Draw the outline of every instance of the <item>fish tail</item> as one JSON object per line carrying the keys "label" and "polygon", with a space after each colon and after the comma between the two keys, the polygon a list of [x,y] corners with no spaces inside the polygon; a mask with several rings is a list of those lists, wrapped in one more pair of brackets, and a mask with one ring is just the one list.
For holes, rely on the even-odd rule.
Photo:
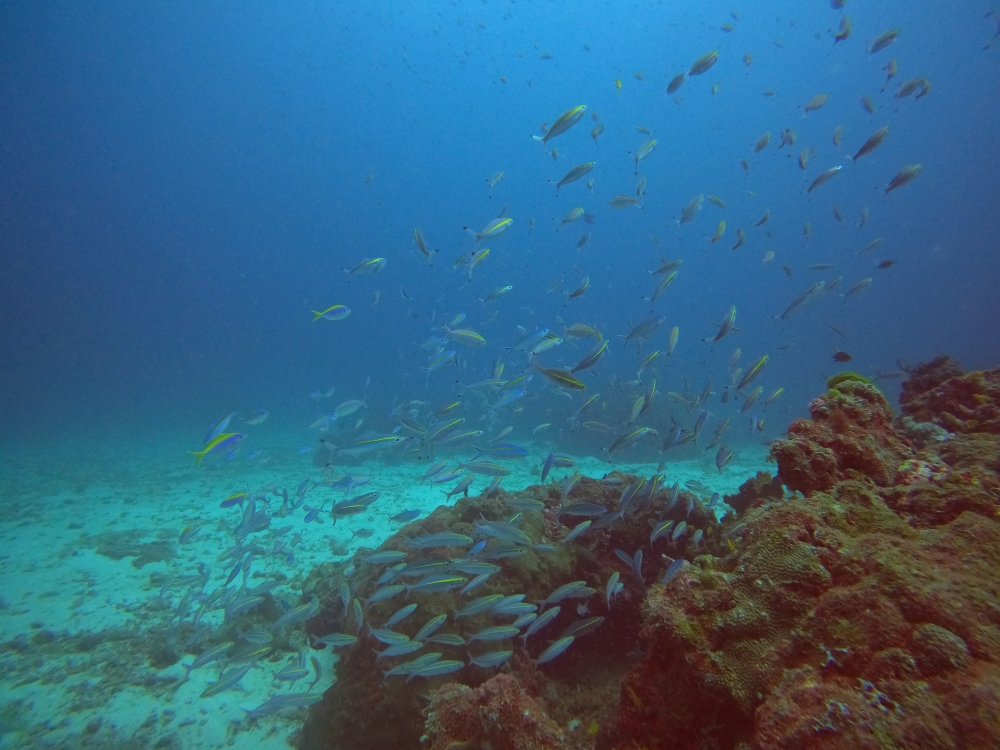
{"label": "fish tail", "polygon": [[544,143],[546,141],[545,140],[544,136],[531,135],[533,136],[531,136],[535,141]]}
{"label": "fish tail", "polygon": [[187,453],[191,454],[196,456],[196,468],[199,466],[202,460],[207,453],[207,451],[203,451],[195,452],[188,451]]}
{"label": "fish tail", "polygon": [[313,310],[310,311],[314,314],[314,317],[313,322],[315,322],[322,317],[323,313]]}

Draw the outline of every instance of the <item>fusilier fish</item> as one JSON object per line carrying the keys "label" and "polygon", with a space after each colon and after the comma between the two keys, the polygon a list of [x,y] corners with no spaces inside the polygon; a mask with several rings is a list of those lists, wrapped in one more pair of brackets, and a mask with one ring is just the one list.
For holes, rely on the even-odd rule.
{"label": "fusilier fish", "polygon": [[875,38],[871,43],[868,48],[869,53],[873,54],[878,52],[890,45],[898,36],[901,30],[897,29],[892,29]]}
{"label": "fusilier fish", "polygon": [[592,161],[573,167],[556,185],[558,195],[558,190],[564,185],[574,182],[582,178],[592,170],[596,163]]}
{"label": "fusilier fish", "polygon": [[587,109],[587,105],[579,105],[567,110],[559,116],[543,136],[531,136],[537,141],[546,143],[551,139],[566,132],[582,118]]}
{"label": "fusilier fish", "polygon": [[916,178],[922,169],[922,164],[907,165],[890,181],[885,190],[886,195],[892,191],[909,183]]}
{"label": "fusilier fish", "polygon": [[839,165],[826,170],[816,177],[806,192],[811,192],[831,179],[841,171],[842,167],[843,166]]}
{"label": "fusilier fish", "polygon": [[889,127],[885,126],[877,131],[869,137],[853,157],[853,161],[857,161],[861,157],[870,153],[883,143],[889,131]]}
{"label": "fusilier fish", "polygon": [[694,63],[688,72],[688,76],[693,76],[702,74],[708,71],[718,61],[718,49],[707,53],[698,58]]}

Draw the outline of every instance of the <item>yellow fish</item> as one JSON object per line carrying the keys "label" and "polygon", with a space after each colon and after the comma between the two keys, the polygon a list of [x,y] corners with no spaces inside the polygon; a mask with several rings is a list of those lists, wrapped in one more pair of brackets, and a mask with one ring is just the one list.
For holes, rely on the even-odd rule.
{"label": "yellow fish", "polygon": [[618,93],[620,94],[622,87],[622,83],[620,78],[616,78],[615,83],[616,88]]}
{"label": "yellow fish", "polygon": [[213,451],[220,448],[226,448],[237,443],[243,436],[239,433],[224,433],[217,436],[205,446],[203,450],[195,452],[190,451],[186,452],[196,456],[196,467],[199,466],[204,456]]}

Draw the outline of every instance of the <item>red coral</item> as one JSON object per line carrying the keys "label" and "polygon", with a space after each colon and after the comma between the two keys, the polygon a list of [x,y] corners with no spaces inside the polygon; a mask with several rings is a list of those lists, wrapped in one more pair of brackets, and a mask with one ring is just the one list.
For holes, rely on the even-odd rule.
{"label": "red coral", "polygon": [[491,747],[495,750],[564,750],[568,747],[559,728],[546,714],[540,705],[528,696],[511,675],[499,674],[475,689],[454,683],[446,684],[432,694],[425,725],[430,750],[447,750],[458,747]]}
{"label": "red coral", "polygon": [[818,491],[829,490],[841,480],[866,477],[879,486],[890,486],[899,466],[911,455],[911,450],[892,429],[892,411],[882,394],[873,386],[857,381],[848,381],[809,404],[811,420],[798,419],[789,428],[788,439],[775,441],[770,454],[778,462],[778,476],[790,489],[799,491],[808,496]]}

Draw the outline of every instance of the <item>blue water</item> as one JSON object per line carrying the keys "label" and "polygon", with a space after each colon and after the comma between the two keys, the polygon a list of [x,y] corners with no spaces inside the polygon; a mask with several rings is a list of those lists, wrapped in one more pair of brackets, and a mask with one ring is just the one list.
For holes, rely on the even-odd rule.
{"label": "blue water", "polygon": [[[657,378],[660,391],[725,382],[728,356],[739,345],[745,363],[770,353],[764,388],[784,387],[794,415],[820,387],[835,346],[852,353],[856,370],[886,369],[948,351],[972,368],[996,361],[997,339],[990,334],[998,272],[996,195],[997,49],[982,51],[993,30],[977,6],[861,4],[846,9],[855,24],[851,39],[832,47],[838,12],[818,3],[744,8],[735,22],[728,4],[707,3],[694,12],[657,4],[477,3],[291,7],[286,4],[8,4],[3,11],[0,199],[3,410],[8,434],[46,436],[126,425],[149,434],[186,425],[196,443],[209,424],[232,409],[272,408],[274,421],[308,422],[320,415],[307,395],[319,387],[357,398],[368,375],[373,413],[386,410],[395,396],[446,398],[457,370],[440,373],[424,386],[425,353],[412,345],[429,337],[431,325],[465,311],[473,328],[484,315],[477,298],[499,285],[512,284],[482,350],[464,350],[463,378],[483,378],[497,353],[525,328],[586,321],[613,338],[646,314],[658,254],[685,259],[676,282],[656,306],[668,318],[652,346],[663,349],[670,326],[680,326],[678,351]],[[486,226],[505,205],[514,222],[468,285],[451,264],[474,243],[461,228]],[[811,283],[843,274],[841,292],[859,279],[874,276],[872,287],[855,299],[828,298],[782,325],[771,319]],[[642,210],[611,211],[608,199],[635,191],[633,152],[651,136],[660,144],[640,169],[648,182]],[[589,106],[585,119],[549,144],[560,150],[557,162],[528,136],[580,102]],[[636,359],[613,348],[592,376],[594,390],[633,372]],[[680,105],[664,94],[668,80],[715,47],[720,62],[679,89]],[[546,290],[559,275],[574,289],[577,267],[593,281],[588,293],[570,304]],[[694,222],[678,228],[679,209],[697,192],[721,196],[727,210],[707,204]],[[595,160],[593,193],[580,181],[556,193],[552,185],[574,164]],[[348,282],[342,269],[374,255],[389,259],[381,275]],[[740,331],[713,348],[701,344],[732,304]],[[892,98],[898,81],[929,77],[934,90],[919,101]],[[883,147],[852,166],[848,155],[885,123],[892,129]],[[885,198],[882,188],[902,165],[923,163],[918,180]],[[310,312],[338,302],[355,310],[343,323],[310,323]],[[411,239],[416,226],[439,251],[433,269],[420,260]],[[896,43],[874,56],[864,50],[871,38],[896,25],[903,29]],[[803,190],[818,172],[839,163],[845,172],[809,196]],[[578,204],[597,218],[555,230],[559,219]],[[561,348],[542,358],[545,365],[572,363],[581,351]],[[820,91],[830,94],[826,107],[804,118],[802,106]],[[797,131],[794,157],[775,147],[785,127]],[[883,94],[883,66],[896,58],[901,70]],[[794,159],[809,144],[818,151],[803,174]],[[852,254],[880,235],[884,246],[861,260]],[[597,146],[589,136],[594,112],[606,128]],[[729,228],[721,243],[707,243],[721,217]],[[768,129],[773,143],[758,155],[750,147]],[[486,179],[501,169],[505,174],[490,200]],[[747,232],[747,244],[732,253],[736,226]],[[857,101],[870,94],[879,109],[869,116]],[[808,272],[809,263],[834,263],[831,273]],[[871,207],[868,227],[855,229],[864,206]],[[837,125],[845,127],[840,150],[830,140]],[[772,219],[762,228],[751,227],[769,208]],[[593,234],[581,251],[574,248],[584,230]],[[841,225],[830,214],[835,202],[846,218]],[[803,222],[812,221],[812,239],[803,242]]]}
{"label": "blue water", "polygon": [[[602,394],[592,417],[621,429],[635,400],[656,382],[657,397],[635,424],[659,430],[627,455],[656,465],[659,445],[675,424],[689,430],[702,407],[710,412],[705,434],[730,417],[724,444],[758,453],[824,389],[824,378],[846,366],[872,376],[894,400],[900,367],[947,352],[972,369],[997,363],[996,315],[1000,104],[1000,44],[983,50],[997,29],[984,4],[849,2],[842,12],[819,0],[806,4],[547,2],[363,3],[5,3],[0,12],[0,444],[45,473],[47,450],[147,461],[192,471],[188,455],[225,414],[271,410],[230,461],[249,466],[265,452],[293,458],[317,438],[303,427],[348,399],[365,399],[368,408],[347,420],[344,435],[397,430],[394,407],[416,398],[420,420],[505,361],[504,380],[532,373],[525,397],[498,414],[515,441],[536,443],[531,430],[545,422],[542,447],[601,458],[615,436],[568,426],[565,419],[587,396]],[[601,363],[580,375],[587,391],[560,395],[523,354],[504,351],[538,326],[562,337],[563,323],[595,325],[611,342]],[[459,364],[426,374],[433,353],[417,347],[460,313],[487,343],[475,349],[451,342]],[[761,398],[785,388],[773,405],[740,411],[742,395],[721,403],[737,346],[743,369],[766,354]],[[514,222],[472,273],[454,263],[477,246],[465,227],[479,231],[504,210]],[[568,340],[537,358],[542,367],[572,367],[595,341]],[[579,103],[588,107],[579,123],[544,146],[529,137]],[[653,311],[666,319],[640,353],[618,338]],[[775,318],[806,288],[842,276],[844,282],[784,321]],[[719,62],[669,96],[666,83],[714,48]],[[660,257],[684,260],[671,287],[650,307]],[[723,198],[725,210],[707,201],[693,222],[677,225],[682,206],[700,192]],[[467,393],[461,411],[469,429],[488,429],[481,397]],[[893,98],[900,83],[922,75],[933,88],[920,100]],[[676,325],[680,342],[633,383],[640,360],[666,343]],[[888,124],[891,133],[881,147],[853,164],[850,158],[870,134]],[[590,161],[594,184],[553,185],[575,165]],[[920,163],[918,179],[886,196],[884,187],[906,165]],[[635,194],[640,176],[647,181],[640,207],[612,211],[610,198]],[[353,309],[347,320],[312,322],[312,313],[337,303]],[[387,259],[380,274],[349,277],[345,271],[374,256]],[[737,309],[735,330],[716,345],[708,344],[731,305]],[[697,396],[711,380],[710,401],[689,410],[666,393]],[[896,26],[900,37],[881,53],[866,52],[870,40]],[[834,47],[832,35],[845,12],[853,21],[853,36]],[[811,194],[805,191],[819,173],[838,164],[843,171]],[[430,266],[414,246],[415,227],[435,252]],[[634,152],[652,137],[659,145],[635,170]],[[560,220],[577,205],[594,217],[560,226]],[[507,283],[514,290],[488,307],[479,300]],[[704,438],[675,455],[689,459],[704,455]],[[822,92],[827,105],[806,115],[804,105]],[[795,130],[796,145],[777,148],[785,128]],[[591,285],[580,298],[566,299],[585,276]],[[900,71],[887,85],[884,67],[897,59]],[[768,130],[771,144],[756,154],[752,145]],[[855,296],[842,295],[869,276],[871,285]],[[808,147],[816,150],[803,171],[796,159]],[[838,349],[854,357],[847,366],[831,360]],[[727,223],[724,238],[710,244],[720,219]],[[747,234],[743,248],[731,250],[739,227]],[[875,101],[874,115],[861,109],[863,94]],[[764,419],[764,430],[749,430],[751,416]],[[334,387],[328,400],[309,396]]]}

